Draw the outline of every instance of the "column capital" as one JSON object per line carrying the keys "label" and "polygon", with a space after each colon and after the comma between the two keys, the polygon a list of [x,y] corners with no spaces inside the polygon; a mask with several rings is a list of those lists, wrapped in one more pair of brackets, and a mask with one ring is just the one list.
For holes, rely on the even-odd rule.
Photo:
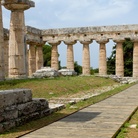
{"label": "column capital", "polygon": [[76,40],[72,41],[74,40],[70,41],[72,40],[67,40],[63,42],[67,45],[73,45],[77,43],[77,41]]}
{"label": "column capital", "polygon": [[19,11],[17,10],[22,11],[23,11],[28,9],[32,7],[35,7],[35,3],[33,1],[29,0],[19,0],[21,1],[14,0],[10,1],[12,0],[2,0],[1,2],[4,7],[9,10],[14,11]]}
{"label": "column capital", "polygon": [[101,44],[105,44],[109,42],[109,40],[96,40],[97,43]]}
{"label": "column capital", "polygon": [[114,39],[112,40],[116,43],[122,43],[126,40],[124,39]]}
{"label": "column capital", "polygon": [[48,42],[51,46],[56,45],[58,45],[62,42],[58,41],[48,41]]}
{"label": "column capital", "polygon": [[132,42],[138,43],[138,39],[131,39]]}
{"label": "column capital", "polygon": [[92,42],[92,40],[84,40],[79,42],[82,44],[91,44]]}

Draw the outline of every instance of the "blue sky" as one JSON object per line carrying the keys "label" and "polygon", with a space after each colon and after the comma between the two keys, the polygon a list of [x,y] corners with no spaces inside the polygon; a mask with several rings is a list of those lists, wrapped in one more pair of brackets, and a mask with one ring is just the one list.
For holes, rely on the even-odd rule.
{"label": "blue sky", "polygon": [[[96,26],[111,25],[135,24],[137,24],[138,22],[138,0],[35,0],[35,8],[32,8],[26,11],[25,12],[25,24],[31,26],[41,29],[61,28],[76,27]],[[98,66],[99,52],[99,45],[94,41],[90,46],[91,65],[93,68],[97,68]],[[74,45],[74,60],[78,62],[80,64],[82,64],[82,46],[78,41],[78,43]],[[61,60],[61,62],[62,66],[66,66],[66,45],[62,44],[58,46],[59,53],[60,55],[59,60]],[[3,23],[5,28],[9,28],[10,20],[10,11],[7,10],[3,8]],[[111,41],[107,44],[106,48],[107,50],[107,56],[110,56],[113,44],[115,43]]]}

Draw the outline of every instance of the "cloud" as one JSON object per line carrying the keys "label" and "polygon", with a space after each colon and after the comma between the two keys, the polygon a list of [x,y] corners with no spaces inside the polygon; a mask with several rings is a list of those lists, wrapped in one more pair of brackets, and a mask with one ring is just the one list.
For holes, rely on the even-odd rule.
{"label": "cloud", "polygon": [[128,0],[90,0],[81,0],[81,3],[80,0],[71,0],[66,4],[69,6],[63,6],[63,9],[59,11],[56,12],[56,16],[57,16],[59,20],[64,21],[73,21],[77,20],[85,22],[88,21],[92,21],[101,20],[109,18],[114,18],[112,17],[120,16],[129,12],[133,7],[133,0],[132,1]]}

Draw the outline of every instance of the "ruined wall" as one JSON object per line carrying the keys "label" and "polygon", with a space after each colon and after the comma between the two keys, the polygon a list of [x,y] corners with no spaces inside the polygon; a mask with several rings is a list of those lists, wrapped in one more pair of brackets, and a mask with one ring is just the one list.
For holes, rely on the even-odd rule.
{"label": "ruined wall", "polygon": [[34,119],[36,119],[44,116],[50,114],[51,110],[50,112],[49,106],[47,100],[43,99],[44,98],[38,99],[32,99],[32,95],[31,90],[27,89],[15,89],[13,90],[6,90],[0,91],[0,133],[10,129],[11,128],[16,127],[14,126],[19,126],[25,123]]}

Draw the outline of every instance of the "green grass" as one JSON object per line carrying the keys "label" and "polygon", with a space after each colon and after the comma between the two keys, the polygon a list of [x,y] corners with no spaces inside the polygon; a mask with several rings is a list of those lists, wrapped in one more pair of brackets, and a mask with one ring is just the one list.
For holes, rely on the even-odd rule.
{"label": "green grass", "polygon": [[137,128],[132,128],[134,129],[128,127],[133,124],[137,124],[137,127],[138,125],[138,110],[136,110],[136,111],[132,116],[129,121],[124,124],[124,125],[121,129],[117,136],[117,138],[138,138],[138,127]]}
{"label": "green grass", "polygon": [[88,77],[64,77],[52,79],[39,79],[21,80],[13,80],[2,82],[0,82],[0,90],[10,89],[21,88],[27,88],[31,89],[33,93],[33,97],[45,98],[47,99],[55,97],[68,96],[74,94],[75,94],[81,91],[81,92],[89,90],[93,90],[99,88],[103,86],[111,86],[117,83],[112,80],[107,78],[108,79],[98,77],[90,76]]}
{"label": "green grass", "polygon": [[[82,91],[81,90],[85,91],[99,88],[103,86],[110,86],[117,83],[109,79],[102,78],[96,77],[72,77],[68,78],[64,77],[65,78],[49,79],[45,79],[21,80],[17,80],[5,82],[1,82],[0,85],[0,89],[5,88],[7,89],[12,88],[20,88],[22,85],[23,89],[24,87],[33,89],[33,95],[35,95],[37,97],[41,96],[44,97],[48,95],[50,99],[51,97],[47,93],[50,91],[54,92],[55,93],[54,97],[55,96],[59,97],[64,95],[67,93],[69,93],[69,95],[74,94],[74,92],[78,93]],[[101,94],[101,95],[93,97],[85,101],[81,101],[79,102],[74,106],[78,107],[75,109],[71,109],[69,103],[66,107],[66,108],[51,115],[34,121],[32,121],[22,126],[12,129],[5,133],[0,135],[0,138],[14,138],[24,134],[30,132],[47,125],[66,116],[75,112],[81,109],[98,102],[111,96],[131,86],[132,84],[130,85],[124,85],[115,89]],[[57,90],[57,86],[59,86],[61,91]],[[63,87],[62,85],[63,83]]]}

